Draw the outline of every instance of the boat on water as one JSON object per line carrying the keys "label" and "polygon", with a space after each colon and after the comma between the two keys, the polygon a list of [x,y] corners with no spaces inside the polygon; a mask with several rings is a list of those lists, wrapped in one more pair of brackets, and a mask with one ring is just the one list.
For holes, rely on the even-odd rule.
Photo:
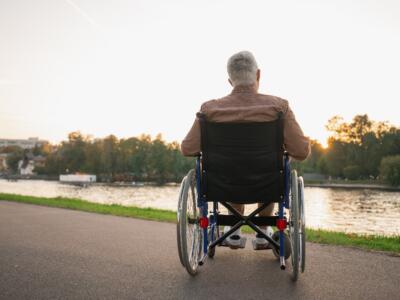
{"label": "boat on water", "polygon": [[95,183],[96,181],[96,175],[88,174],[63,174],[59,176],[59,181],[63,183],[75,184],[79,185],[86,186],[91,183]]}

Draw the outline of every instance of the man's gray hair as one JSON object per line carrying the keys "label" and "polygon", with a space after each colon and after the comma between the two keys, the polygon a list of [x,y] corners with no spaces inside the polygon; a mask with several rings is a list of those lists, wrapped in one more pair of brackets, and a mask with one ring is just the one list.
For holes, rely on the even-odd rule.
{"label": "man's gray hair", "polygon": [[257,63],[252,53],[248,51],[242,51],[235,54],[230,57],[227,64],[227,68],[228,74],[233,86],[251,85],[255,83],[257,78],[257,72],[258,68]]}

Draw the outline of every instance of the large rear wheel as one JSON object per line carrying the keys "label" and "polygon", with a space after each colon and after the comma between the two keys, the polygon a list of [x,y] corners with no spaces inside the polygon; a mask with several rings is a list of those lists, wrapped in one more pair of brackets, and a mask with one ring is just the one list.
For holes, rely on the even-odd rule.
{"label": "large rear wheel", "polygon": [[185,176],[182,181],[180,187],[180,189],[178,201],[177,220],[178,221],[177,224],[176,228],[177,230],[176,237],[177,235],[177,245],[180,262],[181,262],[182,266],[185,266],[184,263],[182,251],[181,241],[180,226],[181,228],[180,219],[180,213],[181,213],[183,208],[182,207],[183,199],[182,195],[183,193],[183,189],[187,177]]}
{"label": "large rear wheel", "polygon": [[299,203],[299,226],[300,248],[300,269],[302,273],[303,273],[305,269],[306,253],[306,241],[305,220],[305,213],[304,208],[305,210],[304,197],[304,182],[302,177],[300,176],[298,181]]}
{"label": "large rear wheel", "polygon": [[292,252],[291,256],[292,268],[292,280],[296,282],[298,278],[299,264],[300,243],[299,238],[299,200],[298,179],[296,170],[291,171],[291,192],[290,196],[291,196],[290,202],[289,213],[290,213],[289,218],[289,236],[291,243]]}
{"label": "large rear wheel", "polygon": [[187,271],[191,275],[196,275],[201,254],[202,231],[199,225],[200,210],[197,205],[197,196],[195,172],[191,169],[182,183],[178,209],[178,227],[177,232],[179,236],[177,238],[180,256],[182,262]]}

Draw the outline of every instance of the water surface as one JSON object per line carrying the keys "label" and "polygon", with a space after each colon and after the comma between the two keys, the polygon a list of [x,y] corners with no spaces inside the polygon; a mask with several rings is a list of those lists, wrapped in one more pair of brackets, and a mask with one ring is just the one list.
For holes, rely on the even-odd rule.
{"label": "water surface", "polygon": [[[400,192],[393,192],[365,189],[349,189],[305,187],[306,213],[306,223],[307,227],[358,233],[394,235],[400,235]],[[179,186],[165,186],[121,187],[97,185],[91,185],[87,187],[76,186],[52,181],[30,180],[20,180],[16,183],[0,179],[0,192],[37,196],[79,198],[98,203],[110,204],[114,203],[127,206],[131,205],[176,210]],[[255,205],[246,207],[248,212]]]}

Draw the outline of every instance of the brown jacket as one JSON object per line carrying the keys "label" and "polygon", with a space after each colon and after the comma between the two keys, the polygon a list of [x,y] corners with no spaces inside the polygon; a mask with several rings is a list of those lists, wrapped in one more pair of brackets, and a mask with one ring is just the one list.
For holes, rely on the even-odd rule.
{"label": "brown jacket", "polygon": [[[202,104],[200,111],[206,115],[208,120],[216,122],[262,122],[276,120],[278,112],[283,112],[284,122],[284,147],[291,157],[300,160],[304,160],[310,152],[310,144],[309,139],[305,137],[293,113],[288,104],[288,101],[274,96],[259,94],[253,86],[242,86],[240,87],[235,87],[230,95],[217,100],[208,101]],[[199,154],[200,150],[200,127],[199,120],[196,118],[192,127],[187,135],[182,142],[181,147],[182,153],[186,156],[194,156]]]}

